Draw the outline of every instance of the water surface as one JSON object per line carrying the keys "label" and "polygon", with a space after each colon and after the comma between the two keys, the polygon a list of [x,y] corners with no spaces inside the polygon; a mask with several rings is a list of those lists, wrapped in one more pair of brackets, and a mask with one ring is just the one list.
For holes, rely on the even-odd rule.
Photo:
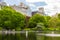
{"label": "water surface", "polygon": [[[38,32],[23,32],[13,33],[15,32],[11,33],[6,33],[2,32],[4,33],[0,33],[0,40],[60,40],[60,35],[59,37],[60,33],[58,32],[54,33],[56,32],[46,32],[48,33],[42,32],[44,33]],[[26,33],[27,33],[27,34],[26,35]],[[26,38],[26,36],[27,36],[27,37]]]}

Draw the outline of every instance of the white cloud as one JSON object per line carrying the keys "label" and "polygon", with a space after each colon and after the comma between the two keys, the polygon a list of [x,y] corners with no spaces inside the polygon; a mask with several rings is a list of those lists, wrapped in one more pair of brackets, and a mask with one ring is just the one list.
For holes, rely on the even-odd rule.
{"label": "white cloud", "polygon": [[[43,1],[47,3],[49,5],[43,6],[45,9],[45,13],[50,15],[50,16],[55,14],[56,12],[60,12],[60,0],[25,0],[30,3],[37,2],[41,1],[39,2]],[[34,6],[34,5],[33,4],[33,6]],[[40,7],[40,6],[39,5],[39,7]],[[37,6],[37,8],[38,8],[38,7]]]}
{"label": "white cloud", "polygon": [[9,4],[6,5],[9,6]]}
{"label": "white cloud", "polygon": [[[46,1],[47,4],[49,5],[45,6],[45,8],[46,10],[45,11],[46,13],[49,14],[50,16],[56,14],[57,12],[60,12],[60,3],[59,0],[53,0],[54,1],[50,0],[50,1]],[[48,10],[50,13],[48,13]],[[47,12],[46,11],[47,11]]]}
{"label": "white cloud", "polygon": [[45,1],[43,0],[26,0],[26,2],[30,2],[31,3],[36,2]]}
{"label": "white cloud", "polygon": [[30,6],[36,7],[36,5],[35,5],[31,3],[32,4],[27,4]]}

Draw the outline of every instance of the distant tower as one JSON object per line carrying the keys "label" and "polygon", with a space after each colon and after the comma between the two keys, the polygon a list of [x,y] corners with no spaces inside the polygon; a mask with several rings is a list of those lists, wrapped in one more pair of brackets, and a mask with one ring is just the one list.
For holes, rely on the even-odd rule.
{"label": "distant tower", "polygon": [[41,14],[42,15],[46,15],[44,11],[44,8],[43,7],[39,7],[37,11],[33,11],[32,14],[32,16],[37,13]]}
{"label": "distant tower", "polygon": [[20,7],[24,7],[24,3],[22,2],[20,2]]}
{"label": "distant tower", "polygon": [[0,11],[2,7],[7,6],[6,2],[3,1],[5,0],[0,0]]}
{"label": "distant tower", "polygon": [[39,10],[40,13],[43,14],[44,14],[44,8],[42,7],[40,7]]}

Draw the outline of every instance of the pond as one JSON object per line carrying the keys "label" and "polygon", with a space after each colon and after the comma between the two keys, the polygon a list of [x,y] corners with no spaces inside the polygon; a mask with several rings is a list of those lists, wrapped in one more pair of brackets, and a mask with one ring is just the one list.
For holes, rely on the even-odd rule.
{"label": "pond", "polygon": [[49,31],[40,33],[38,32],[36,36],[37,36],[37,40],[60,40],[60,31]]}
{"label": "pond", "polygon": [[13,33],[15,32],[8,32],[4,31],[6,32],[0,32],[0,40],[60,40],[60,33],[58,32],[51,32],[53,31],[49,32],[27,32],[29,31],[25,32],[27,31],[20,32],[20,31]]}

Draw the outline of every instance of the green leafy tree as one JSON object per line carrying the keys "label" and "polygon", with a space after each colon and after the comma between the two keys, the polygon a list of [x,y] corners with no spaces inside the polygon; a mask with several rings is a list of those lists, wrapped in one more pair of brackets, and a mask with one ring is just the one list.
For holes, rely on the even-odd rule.
{"label": "green leafy tree", "polygon": [[49,21],[49,28],[53,28],[55,30],[58,28],[60,28],[60,20],[57,18],[51,18]]}
{"label": "green leafy tree", "polygon": [[0,12],[0,27],[2,27],[6,29],[11,29],[20,28],[24,28],[25,24],[25,16],[20,13],[15,11],[15,10],[10,7],[5,7],[1,9]]}
{"label": "green leafy tree", "polygon": [[43,23],[37,23],[37,27],[36,25],[35,30],[41,31],[45,29],[45,27]]}
{"label": "green leafy tree", "polygon": [[36,14],[32,16],[29,20],[29,28],[33,28],[37,26],[37,23],[43,23],[45,26],[46,19],[45,21],[45,17],[39,14]]}
{"label": "green leafy tree", "polygon": [[49,19],[50,21],[51,17],[49,16],[44,16],[46,21],[45,23],[45,27],[48,28]]}
{"label": "green leafy tree", "polygon": [[58,14],[58,18],[60,19],[60,14]]}

